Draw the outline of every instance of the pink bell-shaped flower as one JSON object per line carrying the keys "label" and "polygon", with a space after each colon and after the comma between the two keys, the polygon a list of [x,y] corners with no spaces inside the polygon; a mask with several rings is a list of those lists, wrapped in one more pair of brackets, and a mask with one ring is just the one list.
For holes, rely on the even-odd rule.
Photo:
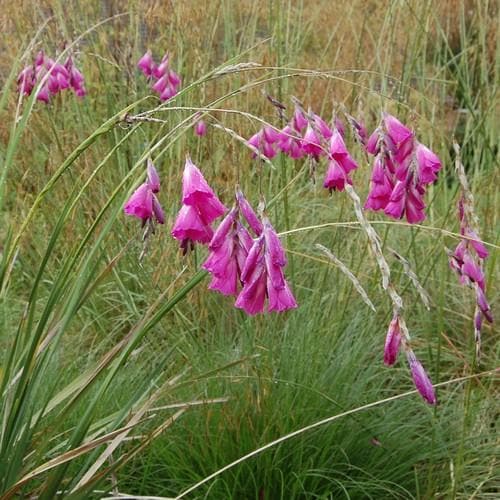
{"label": "pink bell-shaped flower", "polygon": [[407,353],[407,358],[414,383],[418,391],[427,403],[434,405],[438,402],[437,401],[433,385],[430,379],[422,365],[413,352],[410,349]]}
{"label": "pink bell-shaped flower", "polygon": [[137,67],[141,70],[143,74],[149,78],[153,76],[153,73],[156,67],[156,65],[152,56],[151,50],[147,50],[147,52],[138,60]]}
{"label": "pink bell-shaped flower", "polygon": [[181,247],[185,250],[194,242],[205,243],[209,243],[213,235],[213,231],[210,225],[214,220],[226,212],[226,207],[222,204],[208,184],[200,170],[194,165],[188,156],[185,165],[182,183],[182,201],[183,205],[178,215],[171,232],[172,236],[181,241]]}
{"label": "pink bell-shaped flower", "polygon": [[287,263],[284,251],[278,236],[267,217],[263,217],[262,222],[263,230],[261,235],[253,242],[241,273],[241,279],[243,287],[235,303],[236,307],[242,309],[250,315],[256,314],[264,311],[266,298],[269,300],[267,310],[281,312],[298,306],[282,272]]}
{"label": "pink bell-shaped flower", "polygon": [[165,221],[164,212],[155,194],[159,192],[160,186],[159,176],[151,160],[148,160],[147,171],[147,181],[140,186],[136,190],[127,201],[124,207],[124,212],[128,215],[134,216],[142,220],[143,224],[154,219],[162,225]]}
{"label": "pink bell-shaped flower", "polygon": [[401,343],[401,334],[399,321],[399,317],[397,314],[392,320],[389,326],[386,338],[384,350],[384,363],[389,366],[395,363],[398,355]]}

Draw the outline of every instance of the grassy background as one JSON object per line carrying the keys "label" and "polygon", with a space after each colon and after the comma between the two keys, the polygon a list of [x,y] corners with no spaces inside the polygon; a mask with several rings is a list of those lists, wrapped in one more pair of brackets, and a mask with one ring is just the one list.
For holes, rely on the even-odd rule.
{"label": "grassy background", "polygon": [[[93,451],[27,480],[19,491],[53,499],[58,492],[77,498],[99,497],[111,488],[135,495],[174,496],[235,459],[287,433],[332,415],[413,389],[403,358],[390,370],[382,365],[383,340],[392,313],[364,234],[355,227],[334,226],[293,233],[283,239],[289,254],[288,277],[301,307],[287,314],[250,318],[232,307],[231,300],[206,291],[207,280],[189,282],[206,252],[202,249],[184,259],[168,233],[179,207],[181,171],[188,151],[227,205],[237,180],[254,204],[261,190],[273,203],[269,214],[278,231],[355,220],[349,200],[342,192],[329,196],[321,186],[325,165],[312,175],[307,164],[277,157],[274,170],[252,161],[246,148],[220,130],[211,127],[207,138],[196,139],[191,126],[195,110],[168,110],[170,106],[220,109],[205,116],[208,123],[221,123],[248,138],[261,124],[233,110],[247,112],[279,126],[274,110],[262,95],[262,88],[288,105],[292,94],[327,119],[342,105],[373,129],[383,108],[416,127],[419,139],[437,152],[445,164],[438,183],[429,190],[426,229],[390,224],[382,216],[370,215],[386,246],[395,248],[408,259],[433,301],[427,312],[396,261],[391,261],[392,272],[407,304],[406,316],[416,351],[436,383],[498,367],[498,344],[492,327],[484,326],[482,365],[474,366],[472,324],[474,305],[471,291],[460,286],[448,267],[444,247],[453,247],[457,240],[440,229],[456,232],[457,184],[453,168],[452,135],[460,142],[485,241],[498,246],[498,8],[494,1],[404,1],[302,2],[298,1],[70,2],[53,1],[2,5],[0,69],[4,84],[0,104],[0,158],[4,167],[2,209],[1,353],[2,425],[0,460],[2,494],[32,469],[139,418],[87,488],[74,489],[105,448],[97,445]],[[496,388],[490,376],[442,387],[435,411],[413,394],[352,415],[292,439],[238,465],[191,493],[188,498],[494,498],[499,492]],[[81,102],[68,93],[56,97],[50,106],[22,104],[24,126],[11,78],[42,47],[51,55],[102,20],[122,13],[83,36],[74,49],[90,94]],[[186,90],[154,116],[164,123],[112,123],[97,137],[97,128],[135,101],[132,115],[159,105],[134,65],[148,46],[158,59],[167,49]],[[135,183],[142,181],[144,158],[150,152],[163,180],[160,198],[168,221],[150,241],[146,258],[139,264],[141,232],[136,221],[123,216],[120,209]],[[315,249],[315,242],[327,246],[355,273],[378,310],[376,315],[365,306],[347,278]],[[492,247],[486,267],[489,298],[498,317],[498,247]],[[355,187],[365,197],[371,168],[357,147],[351,147],[361,167],[354,174]],[[211,78],[205,76],[228,60],[231,64],[254,62],[263,66]],[[193,406],[170,425],[172,404],[222,397],[228,401]],[[89,137],[93,139],[72,162],[71,152]],[[109,366],[97,364],[110,350],[113,354]],[[21,57],[36,32],[46,22],[29,51]],[[27,378],[14,378],[22,366]],[[187,296],[175,302],[184,285]],[[112,351],[123,340],[119,354]]]}

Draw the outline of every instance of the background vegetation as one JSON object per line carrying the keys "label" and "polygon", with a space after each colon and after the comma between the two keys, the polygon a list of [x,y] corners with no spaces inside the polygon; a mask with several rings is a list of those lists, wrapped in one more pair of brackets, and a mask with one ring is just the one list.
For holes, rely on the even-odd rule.
{"label": "background vegetation", "polygon": [[[0,98],[1,223],[0,228],[0,498],[97,498],[120,493],[174,497],[236,459],[280,437],[331,416],[352,412],[291,438],[235,465],[187,494],[186,498],[497,498],[500,488],[498,456],[498,394],[494,378],[499,352],[494,327],[484,326],[481,364],[475,363],[472,323],[474,296],[449,270],[445,249],[456,245],[458,187],[453,165],[452,136],[460,143],[481,224],[481,235],[492,253],[486,264],[487,294],[498,318],[499,177],[498,172],[498,3],[485,1],[240,1],[53,1],[1,3]],[[438,153],[445,165],[429,194],[426,227],[412,227],[369,214],[386,247],[396,248],[411,264],[431,298],[432,308],[427,311],[398,263],[391,259],[392,271],[407,303],[406,318],[418,353],[438,387],[439,406],[430,409],[415,393],[403,359],[389,370],[382,363],[383,341],[392,312],[364,234],[355,224],[350,202],[344,193],[329,194],[321,187],[323,171],[310,172],[308,163],[276,157],[273,169],[252,159],[247,148],[219,128],[210,127],[207,137],[197,139],[191,128],[201,107],[209,124],[220,123],[247,138],[262,125],[241,111],[281,125],[262,89],[290,106],[293,95],[327,119],[343,105],[373,129],[383,108],[416,128],[419,139]],[[290,259],[287,274],[300,306],[295,312],[251,318],[233,308],[230,299],[208,291],[205,274],[197,271],[205,249],[183,258],[169,232],[180,203],[180,178],[188,152],[226,204],[230,204],[236,180],[254,204],[261,189],[270,203],[270,217],[279,232],[325,224],[322,228],[292,232],[283,238]],[[76,40],[73,49],[90,94],[83,100],[61,94],[48,106],[18,97],[14,78],[40,48],[53,55]],[[122,205],[133,188],[142,181],[146,156],[151,155],[163,181],[160,196],[168,220],[149,241],[145,257],[138,222],[122,215]],[[153,116],[162,122],[136,122],[122,118],[158,107],[135,63],[148,47],[159,57],[169,50],[174,69],[183,76],[183,91]],[[361,300],[348,278],[315,249],[315,242],[325,245],[355,273],[378,310],[374,314]],[[361,167],[354,174],[355,186],[363,197],[368,189],[370,164],[359,148],[352,148]]]}

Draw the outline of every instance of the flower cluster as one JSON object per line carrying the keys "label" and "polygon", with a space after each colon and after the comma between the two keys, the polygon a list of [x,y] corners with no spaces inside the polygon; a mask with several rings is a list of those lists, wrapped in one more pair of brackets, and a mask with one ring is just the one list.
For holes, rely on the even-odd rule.
{"label": "flower cluster", "polygon": [[[279,238],[266,215],[259,219],[241,191],[236,192],[236,203],[217,229],[209,245],[210,253],[203,266],[213,275],[209,287],[224,294],[237,296],[235,306],[242,309],[248,314],[252,315],[263,312],[268,299],[267,312],[277,311],[281,312],[298,306],[284,276],[283,269],[286,264],[286,257]],[[249,231],[243,224],[244,220],[257,238],[253,239]]]}
{"label": "flower cluster", "polygon": [[124,210],[125,214],[134,216],[142,220],[143,225],[156,219],[158,223],[163,224],[165,220],[164,212],[156,196],[160,189],[160,182],[158,174],[151,160],[147,161],[147,180],[133,193],[124,206]]}
{"label": "flower cluster", "polygon": [[33,64],[25,67],[20,73],[17,78],[18,90],[22,95],[31,95],[38,83],[44,79],[44,83],[38,91],[36,99],[48,104],[52,95],[67,89],[71,88],[78,97],[84,97],[86,94],[83,75],[75,66],[70,55],[64,64],[57,63],[51,58],[45,55],[44,51],[40,51],[35,58]]}
{"label": "flower cluster", "polygon": [[225,213],[227,209],[220,201],[208,184],[200,170],[194,165],[188,156],[185,165],[182,183],[183,188],[182,199],[182,205],[171,232],[172,236],[181,242],[181,247],[185,253],[197,242],[206,244],[210,242],[213,236],[212,222]]}
{"label": "flower cluster", "polygon": [[265,307],[266,298],[268,299],[267,312],[275,311],[279,312],[298,307],[295,299],[283,274],[283,269],[287,263],[285,253],[278,236],[268,218],[265,215],[262,219],[263,230],[261,235],[255,239],[250,249],[241,274],[241,279],[243,287],[235,302],[235,306],[242,309],[247,313],[251,315],[263,312]]}
{"label": "flower cluster", "polygon": [[[335,119],[331,127],[318,115],[309,111],[308,116],[296,105],[293,117],[287,125],[279,132],[270,126],[266,126],[261,129],[248,140],[247,144],[269,159],[273,158],[279,150],[293,159],[298,159],[308,155],[316,161],[325,156],[328,160],[328,166],[323,184],[328,190],[343,190],[346,183],[352,184],[349,173],[358,166],[347,150],[344,140],[345,129],[340,119]],[[365,140],[361,138],[366,136],[366,131],[363,125],[356,121],[358,140]]]}
{"label": "flower cluster", "polygon": [[475,317],[475,330],[479,333],[481,329],[483,318],[492,324],[493,318],[490,307],[485,295],[485,279],[483,271],[483,263],[489,254],[484,245],[479,238],[477,232],[472,229],[464,207],[467,202],[463,196],[459,202],[460,233],[466,238],[461,240],[453,252],[449,256],[450,267],[457,273],[462,284],[470,286],[475,289],[477,309]]}
{"label": "flower cluster", "polygon": [[164,56],[159,64],[156,64],[149,49],[140,59],[137,64],[138,67],[149,80],[154,81],[152,85],[152,90],[159,94],[161,101],[166,101],[178,93],[178,89],[181,83],[181,79],[177,73],[170,68],[168,52]]}
{"label": "flower cluster", "polygon": [[426,185],[433,183],[442,165],[438,157],[428,148],[417,141],[414,132],[404,125],[392,115],[384,114],[380,125],[369,138],[366,145],[367,152],[375,156],[371,178],[371,188],[364,208],[375,211],[383,210],[386,215],[396,219],[401,219],[404,215],[409,223],[419,223],[425,219],[425,207],[424,198]]}

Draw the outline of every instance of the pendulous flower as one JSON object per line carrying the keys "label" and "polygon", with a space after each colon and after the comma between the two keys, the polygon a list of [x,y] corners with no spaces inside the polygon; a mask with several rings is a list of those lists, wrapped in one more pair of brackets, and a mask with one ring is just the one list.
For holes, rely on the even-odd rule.
{"label": "pendulous flower", "polygon": [[401,333],[399,319],[399,315],[395,315],[390,323],[386,338],[384,350],[384,363],[389,366],[395,363],[398,355],[401,343]]}
{"label": "pendulous flower", "polygon": [[248,314],[252,315],[264,312],[266,300],[268,301],[267,312],[275,311],[279,312],[298,307],[282,271],[287,262],[284,250],[276,233],[268,218],[265,215],[262,219],[262,233],[253,242],[241,273],[241,279],[243,287],[236,300],[235,306],[242,309]]}
{"label": "pendulous flower", "polygon": [[437,402],[434,388],[430,379],[420,361],[416,357],[413,351],[409,350],[407,353],[407,358],[414,383],[418,391],[425,401],[434,406]]}
{"label": "pendulous flower", "polygon": [[182,201],[183,205],[180,210],[173,227],[171,233],[174,238],[181,241],[181,247],[185,252],[195,241],[204,244],[209,243],[213,235],[211,224],[214,220],[222,215],[227,211],[226,207],[222,204],[208,184],[200,170],[194,165],[188,156],[185,165],[182,183]]}
{"label": "pendulous flower", "polygon": [[124,206],[124,210],[125,214],[134,216],[142,220],[143,224],[154,219],[161,224],[165,223],[165,218],[163,210],[156,196],[160,188],[160,183],[158,174],[151,160],[148,160],[147,169],[147,180],[133,193]]}
{"label": "pendulous flower", "polygon": [[373,211],[383,210],[386,215],[396,219],[406,218],[409,223],[421,223],[425,218],[425,204],[424,199],[426,186],[437,180],[437,174],[442,167],[441,161],[430,149],[416,141],[414,132],[393,116],[385,113],[380,124],[368,139],[366,143],[366,149],[368,153],[375,156],[371,180],[370,190],[364,207]]}

